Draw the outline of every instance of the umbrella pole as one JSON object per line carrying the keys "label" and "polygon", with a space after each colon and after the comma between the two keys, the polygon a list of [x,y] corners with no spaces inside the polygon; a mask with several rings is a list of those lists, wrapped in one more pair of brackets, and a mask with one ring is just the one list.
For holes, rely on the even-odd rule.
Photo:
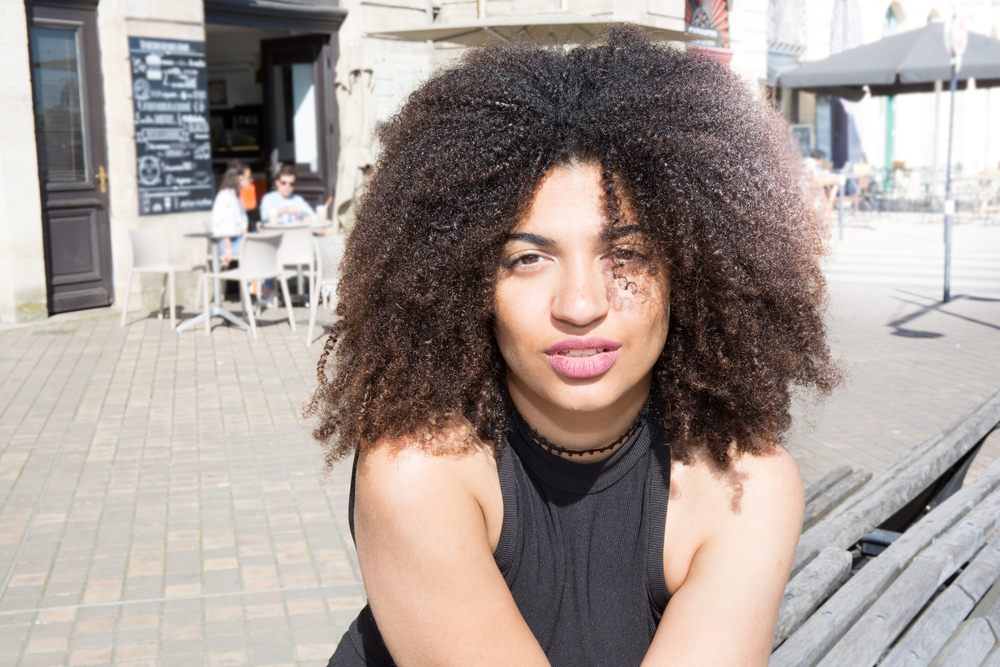
{"label": "umbrella pole", "polygon": [[952,60],[950,94],[950,107],[946,175],[945,210],[945,225],[944,232],[945,250],[943,303],[948,303],[950,299],[951,261],[952,230],[955,207],[955,203],[952,197],[952,153],[954,114],[955,99],[957,84],[957,70],[954,56]]}
{"label": "umbrella pole", "polygon": [[939,187],[940,120],[940,102],[942,87],[942,82],[938,80],[934,82],[934,103],[933,162],[931,180],[931,210],[934,212],[940,212]]}

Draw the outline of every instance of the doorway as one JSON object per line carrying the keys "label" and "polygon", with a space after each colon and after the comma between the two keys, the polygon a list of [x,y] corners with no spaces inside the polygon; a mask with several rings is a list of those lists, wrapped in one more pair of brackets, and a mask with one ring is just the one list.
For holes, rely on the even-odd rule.
{"label": "doorway", "polygon": [[267,142],[265,147],[272,167],[277,163],[294,164],[297,172],[296,191],[314,206],[322,205],[333,193],[334,171],[332,167],[337,148],[333,143],[336,137],[337,120],[333,94],[334,75],[330,53],[330,35],[312,34],[289,38],[262,40],[261,47],[264,94],[264,118]]}
{"label": "doorway", "polygon": [[268,189],[278,166],[283,163],[295,165],[297,172],[295,191],[315,207],[322,205],[332,196],[336,173],[338,123],[333,70],[336,57],[336,35],[251,26],[210,23],[206,23],[206,46],[212,137],[213,168],[219,176],[231,159],[238,159],[250,166],[254,174],[258,201]]}
{"label": "doorway", "polygon": [[27,8],[29,49],[41,197],[48,308],[50,314],[112,305],[113,289],[103,106],[95,5],[70,8],[28,3]]}

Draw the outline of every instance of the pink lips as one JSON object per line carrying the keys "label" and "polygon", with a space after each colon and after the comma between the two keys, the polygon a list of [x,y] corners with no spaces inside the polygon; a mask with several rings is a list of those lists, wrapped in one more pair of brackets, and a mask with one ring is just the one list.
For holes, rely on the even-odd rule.
{"label": "pink lips", "polygon": [[604,373],[614,364],[620,344],[606,339],[595,337],[586,338],[569,338],[552,345],[545,353],[550,364],[557,372],[572,378],[586,378],[595,377]]}

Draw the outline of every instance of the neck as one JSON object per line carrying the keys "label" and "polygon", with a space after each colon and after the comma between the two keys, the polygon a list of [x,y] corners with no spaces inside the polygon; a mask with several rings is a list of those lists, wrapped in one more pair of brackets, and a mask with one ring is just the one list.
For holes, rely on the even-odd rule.
{"label": "neck", "polygon": [[[570,450],[583,452],[604,447],[614,442],[631,427],[642,409],[649,394],[652,378],[651,372],[613,403],[596,409],[568,408],[558,405],[526,387],[516,376],[508,376],[508,389],[514,405],[531,428],[551,443]],[[565,458],[579,462],[596,462],[611,456],[615,450],[602,452],[588,453],[582,456],[559,453]]]}

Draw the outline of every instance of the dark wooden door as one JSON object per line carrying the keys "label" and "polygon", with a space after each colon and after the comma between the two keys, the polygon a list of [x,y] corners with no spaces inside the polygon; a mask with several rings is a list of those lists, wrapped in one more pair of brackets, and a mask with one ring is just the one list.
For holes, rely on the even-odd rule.
{"label": "dark wooden door", "polygon": [[105,136],[95,4],[51,6],[27,3],[29,47],[42,208],[42,219],[46,261],[48,307],[51,314],[110,305],[113,301],[113,289],[108,204]]}
{"label": "dark wooden door", "polygon": [[297,172],[295,191],[314,206],[324,203],[333,193],[339,144],[334,77],[337,49],[337,34],[314,34],[261,41],[264,104],[263,114],[265,158],[275,156],[277,162],[295,163]]}

